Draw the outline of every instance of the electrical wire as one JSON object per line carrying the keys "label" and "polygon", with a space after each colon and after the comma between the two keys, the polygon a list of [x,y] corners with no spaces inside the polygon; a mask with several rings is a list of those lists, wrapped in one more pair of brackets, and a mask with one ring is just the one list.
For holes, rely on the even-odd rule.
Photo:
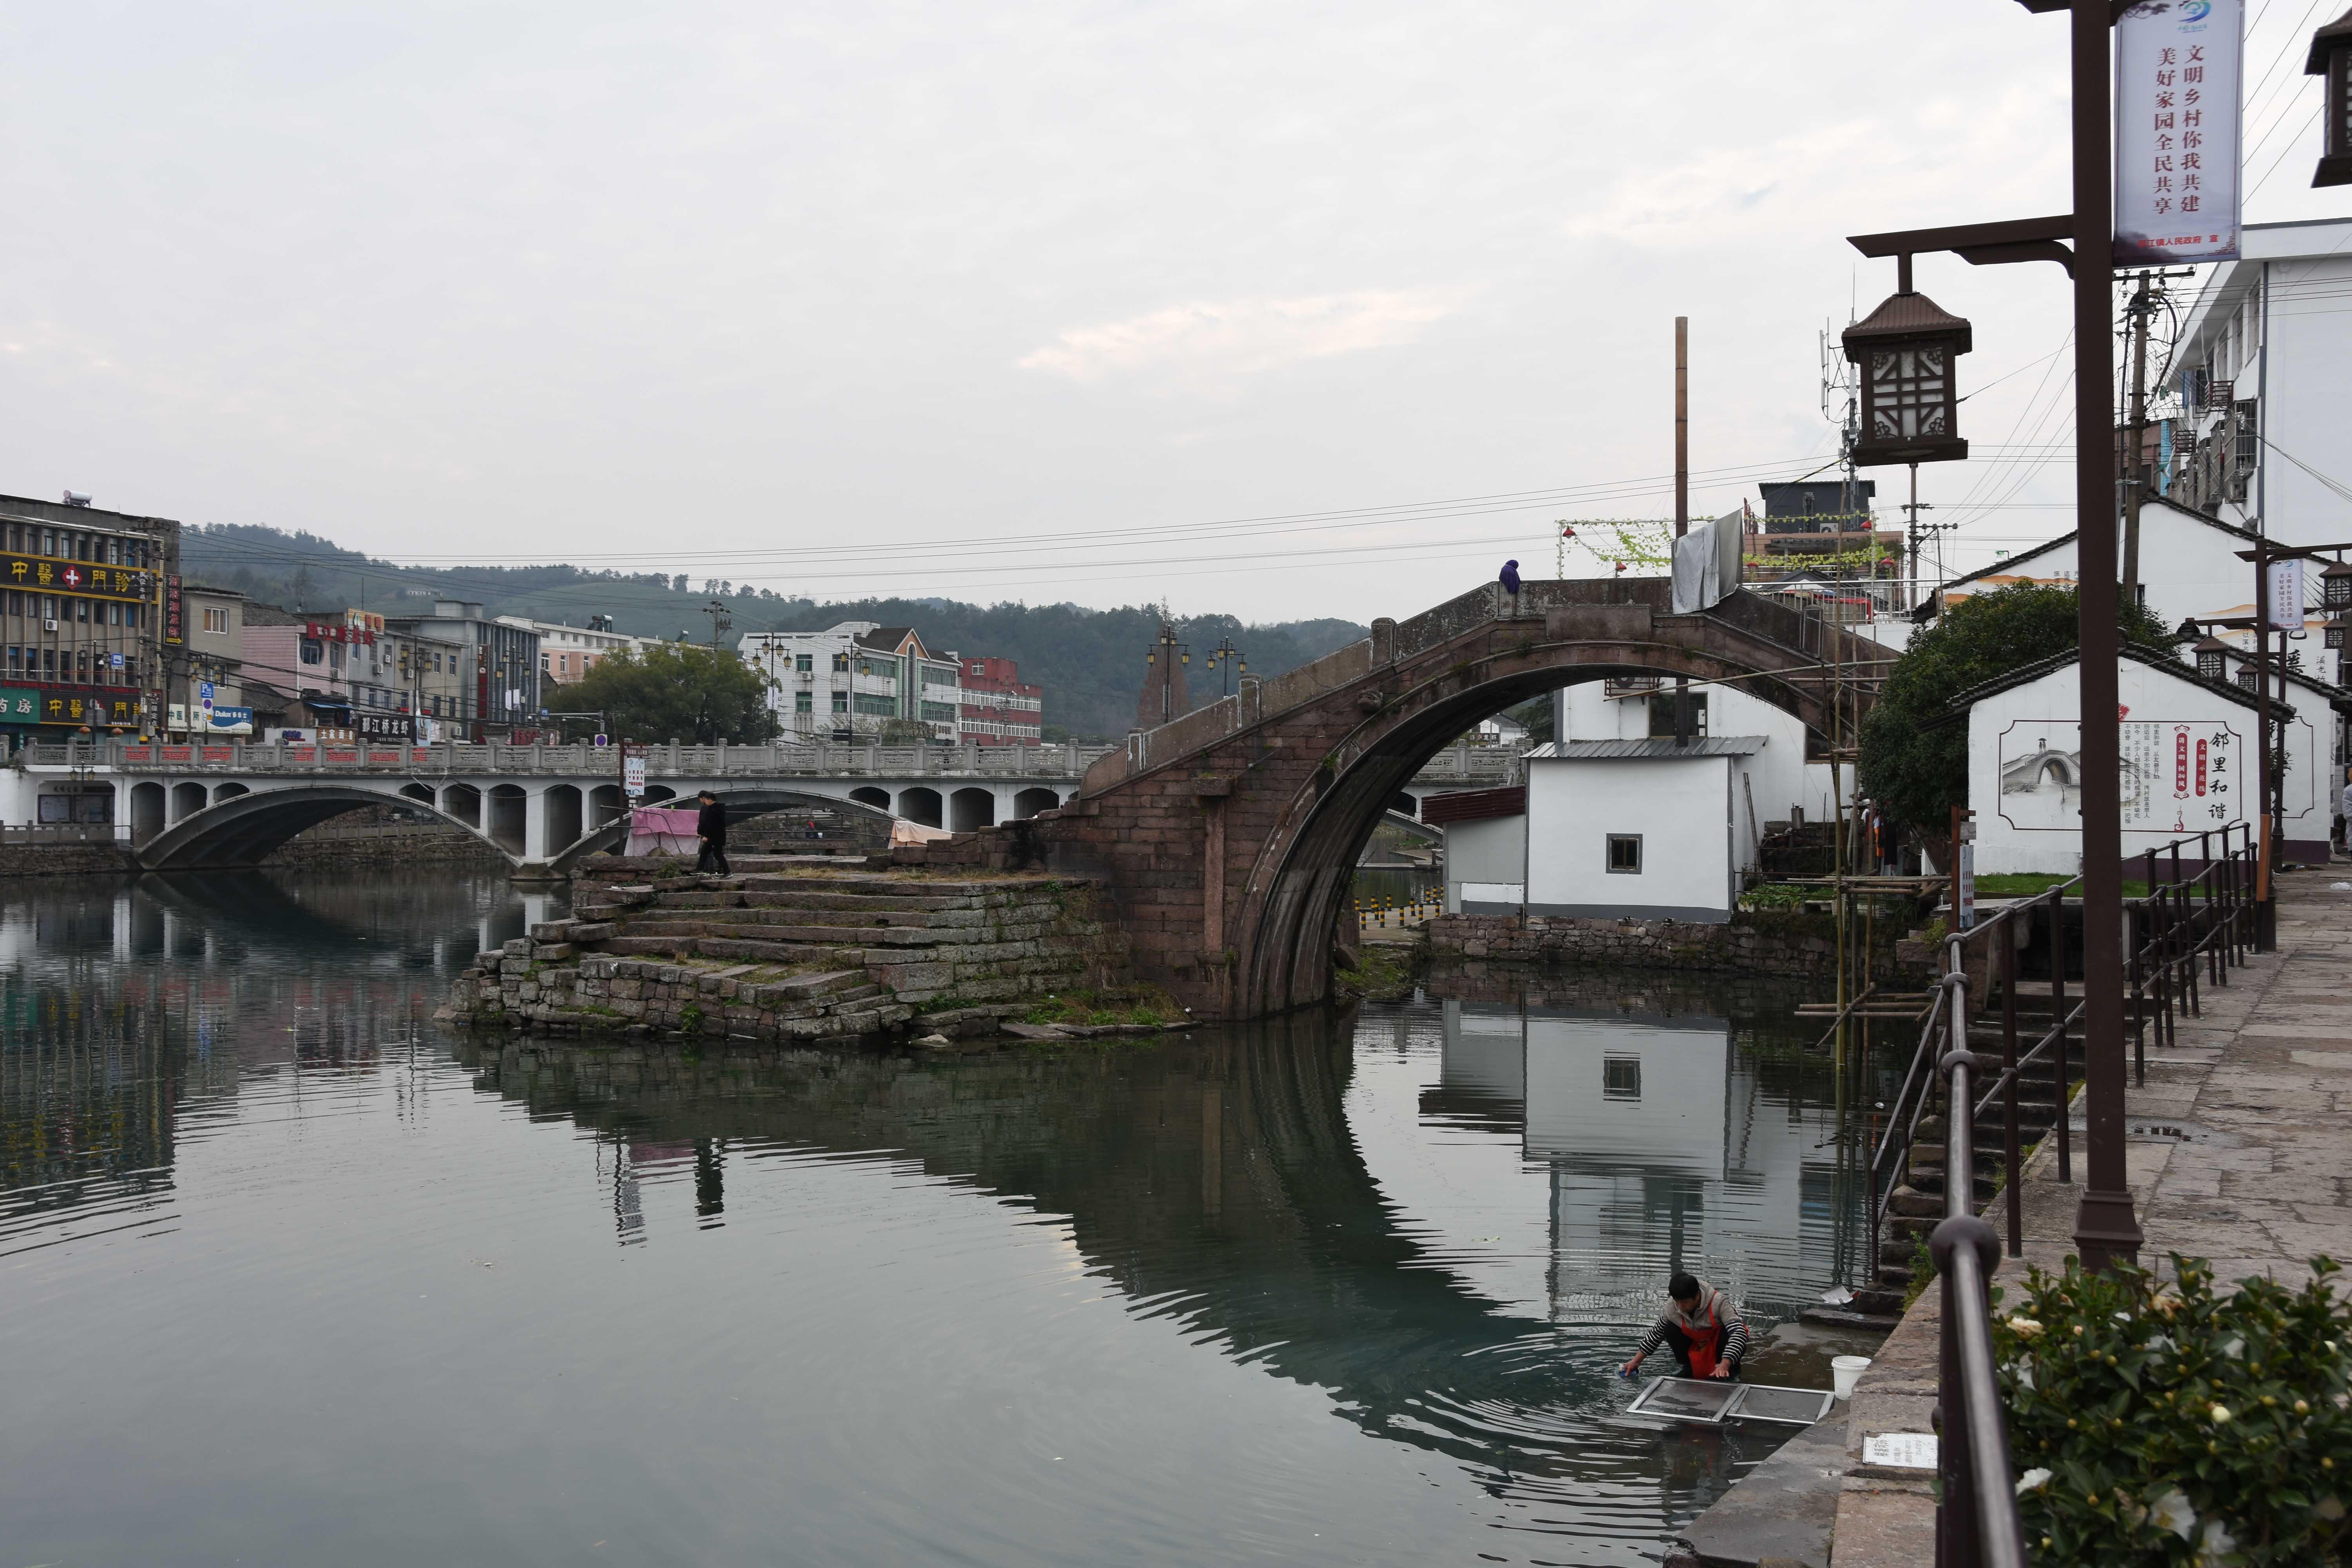
{"label": "electrical wire", "polygon": [[[2006,447],[2015,447],[2017,436],[2039,402],[2060,359],[2071,346],[2073,332],[2071,327],[2059,349],[2048,358],[2041,379],[2020,411],[2002,444]],[[1969,489],[1957,502],[1949,503],[1948,510],[1965,513],[1990,481],[1990,472],[1980,470],[1974,478]],[[1968,518],[1960,516],[1948,518],[1937,526],[1947,531],[1957,530]]]}
{"label": "electrical wire", "polygon": [[2286,159],[2297,150],[2304,135],[2319,119],[2326,107],[2323,105],[2316,107],[2257,182],[2247,193],[2247,200],[2256,194]]}

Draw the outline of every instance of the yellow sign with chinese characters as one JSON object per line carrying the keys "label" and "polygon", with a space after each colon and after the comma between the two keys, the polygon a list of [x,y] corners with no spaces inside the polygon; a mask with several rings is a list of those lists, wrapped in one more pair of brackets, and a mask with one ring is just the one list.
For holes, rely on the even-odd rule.
{"label": "yellow sign with chinese characters", "polygon": [[143,602],[150,596],[149,577],[146,572],[78,561],[64,561],[31,555],[0,553],[0,586],[71,596],[87,597],[133,603]]}

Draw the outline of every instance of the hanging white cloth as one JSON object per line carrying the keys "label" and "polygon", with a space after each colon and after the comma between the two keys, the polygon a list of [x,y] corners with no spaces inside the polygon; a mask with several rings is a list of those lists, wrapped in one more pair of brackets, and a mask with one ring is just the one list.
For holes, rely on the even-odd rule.
{"label": "hanging white cloth", "polygon": [[1745,504],[1739,509],[1694,529],[1675,542],[1672,568],[1672,612],[1676,615],[1697,614],[1717,604],[1738,587],[1747,521]]}

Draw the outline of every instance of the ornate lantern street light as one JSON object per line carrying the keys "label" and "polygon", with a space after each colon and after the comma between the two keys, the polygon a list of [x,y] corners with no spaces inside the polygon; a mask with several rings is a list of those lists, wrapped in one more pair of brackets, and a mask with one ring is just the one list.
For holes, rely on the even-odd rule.
{"label": "ornate lantern street light", "polygon": [[1958,431],[1955,374],[1957,357],[1972,350],[1972,328],[1967,320],[1954,316],[1912,288],[1911,257],[1899,257],[1899,290],[1841,335],[1846,359],[1860,368],[1861,430],[1853,458],[1859,467],[1965,459],[1969,447]]}
{"label": "ornate lantern street light", "polygon": [[2194,648],[2197,670],[2200,676],[2210,680],[2221,681],[2226,679],[2226,658],[2231,650],[2229,645],[2209,634]]}
{"label": "ornate lantern street light", "polygon": [[2346,646],[2346,630],[2348,625],[2352,625],[2352,619],[2339,614],[2324,624],[2325,647],[2329,649],[2342,651]]}
{"label": "ornate lantern street light", "polygon": [[2325,77],[2325,98],[2323,153],[2312,184],[2316,187],[2352,184],[2352,9],[2313,35],[2305,74]]}
{"label": "ornate lantern street light", "polygon": [[2327,565],[2321,574],[2323,595],[2323,607],[2334,611],[2352,610],[2352,565],[2339,560]]}

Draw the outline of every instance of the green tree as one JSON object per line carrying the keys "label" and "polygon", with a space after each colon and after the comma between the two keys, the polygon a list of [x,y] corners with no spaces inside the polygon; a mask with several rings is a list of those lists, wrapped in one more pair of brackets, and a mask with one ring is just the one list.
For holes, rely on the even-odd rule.
{"label": "green tree", "polygon": [[771,740],[778,731],[777,719],[767,704],[770,679],[730,652],[687,644],[657,643],[640,652],[625,648],[599,661],[582,679],[562,688],[564,706],[571,710],[604,710],[615,737],[646,742],[680,741],[755,743]]}
{"label": "green tree", "polygon": [[[1915,637],[1890,670],[1881,695],[1860,729],[1856,788],[1904,825],[1938,843],[1948,836],[1951,807],[1968,805],[1968,726],[1948,705],[1956,694],[2078,646],[2077,595],[2072,588],[2019,584],[1957,601]],[[2170,647],[2169,633],[2143,605],[2120,604],[2117,623],[2125,639],[2163,653]]]}

